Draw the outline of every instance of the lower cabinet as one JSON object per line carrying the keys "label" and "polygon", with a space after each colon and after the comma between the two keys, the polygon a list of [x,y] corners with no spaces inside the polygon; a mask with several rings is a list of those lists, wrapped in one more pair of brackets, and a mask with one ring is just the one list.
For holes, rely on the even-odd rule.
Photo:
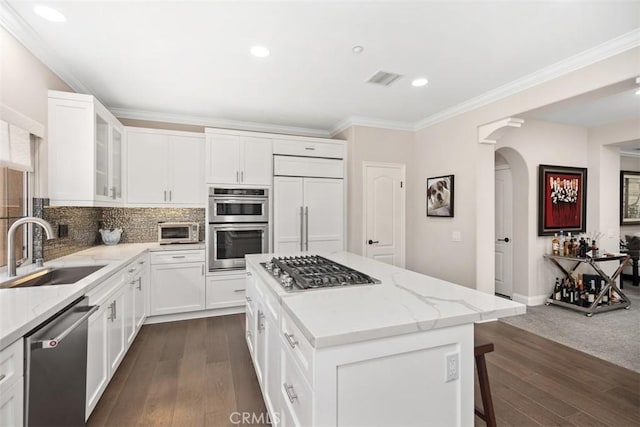
{"label": "lower cabinet", "polygon": [[203,310],[205,306],[205,271],[204,250],[196,250],[194,251],[165,251],[151,254],[151,280],[150,303],[150,315],[161,315]]}
{"label": "lower cabinet", "polygon": [[85,419],[88,419],[125,355],[129,347],[143,323],[146,316],[146,291],[148,287],[146,258],[145,254],[88,294],[90,304],[95,304],[101,306],[88,320],[86,399]]}
{"label": "lower cabinet", "polygon": [[245,270],[240,270],[209,275],[206,279],[206,309],[210,309],[231,307],[242,306],[245,301],[246,279],[246,274]]}
{"label": "lower cabinet", "polygon": [[15,342],[0,352],[0,426],[22,426],[24,418],[24,378],[23,374],[24,354],[24,342],[22,338]]}

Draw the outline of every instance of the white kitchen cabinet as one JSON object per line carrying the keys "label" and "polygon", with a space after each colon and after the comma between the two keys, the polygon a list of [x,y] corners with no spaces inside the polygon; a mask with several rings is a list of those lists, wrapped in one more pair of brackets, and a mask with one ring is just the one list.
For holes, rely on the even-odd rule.
{"label": "white kitchen cabinet", "polygon": [[149,274],[145,263],[139,273],[136,280],[136,291],[134,299],[134,319],[136,330],[137,332],[142,326],[147,314],[147,305],[149,285]]}
{"label": "white kitchen cabinet", "polygon": [[340,179],[320,178],[284,177],[276,176],[274,180],[274,252],[306,251],[317,252],[332,252],[344,249],[344,181]]}
{"label": "white kitchen cabinet", "polygon": [[127,204],[138,206],[182,206],[203,207],[205,203],[204,152],[204,138],[201,134],[189,132],[163,131],[153,129],[133,128],[127,128]]}
{"label": "white kitchen cabinet", "polygon": [[127,349],[126,331],[125,322],[126,318],[125,305],[125,293],[126,287],[123,286],[115,293],[110,304],[111,311],[108,315],[109,324],[108,325],[108,357],[110,372],[114,373],[117,368],[124,357]]}
{"label": "white kitchen cabinet", "polygon": [[205,259],[204,250],[195,250],[191,251],[166,251],[152,254],[151,265],[150,315],[161,315],[194,311],[205,309]]}
{"label": "white kitchen cabinet", "polygon": [[246,274],[244,269],[242,270],[217,273],[207,276],[206,281],[206,309],[211,309],[242,306],[245,302]]}
{"label": "white kitchen cabinet", "polygon": [[92,96],[58,91],[49,91],[48,105],[48,175],[50,204],[54,206],[120,206],[123,202],[123,191],[122,144],[123,126],[113,115]]}
{"label": "white kitchen cabinet", "polygon": [[272,177],[272,150],[271,139],[258,137],[215,133],[207,129],[206,156],[207,160],[206,169],[206,179],[207,183],[226,184],[259,185],[270,186]]}
{"label": "white kitchen cabinet", "polygon": [[110,375],[108,356],[108,331],[110,320],[111,308],[105,305],[101,305],[99,310],[94,313],[89,317],[88,322],[87,359],[86,402],[85,418],[87,419],[96,405],[107,385],[110,379]]}
{"label": "white kitchen cabinet", "polygon": [[15,342],[0,352],[0,426],[22,426],[24,414],[23,401],[23,392],[24,378],[23,374],[24,360],[24,342],[22,338]]}
{"label": "white kitchen cabinet", "polygon": [[136,334],[135,308],[136,308],[135,303],[137,280],[131,280],[124,286],[124,305],[123,312],[124,318],[126,343],[127,347],[130,346]]}

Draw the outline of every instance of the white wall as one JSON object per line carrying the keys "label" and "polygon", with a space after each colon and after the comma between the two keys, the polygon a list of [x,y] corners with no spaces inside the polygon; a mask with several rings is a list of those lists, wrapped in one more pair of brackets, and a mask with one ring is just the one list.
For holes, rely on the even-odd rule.
{"label": "white wall", "polygon": [[[362,224],[363,218],[363,162],[368,161],[373,162],[396,163],[406,165],[407,177],[412,169],[411,162],[414,145],[414,132],[407,131],[384,129],[361,126],[353,126],[333,137],[347,140],[348,154],[348,228],[347,248],[351,252],[361,254],[364,240]],[[406,229],[410,229],[409,224]]]}
{"label": "white wall", "polygon": [[[57,90],[73,92],[73,90],[36,58],[29,51],[7,32],[4,28],[0,27],[0,103],[38,122],[44,126],[46,135],[47,120],[48,116],[47,111],[48,90]],[[45,137],[38,148],[38,154],[40,162],[39,172],[37,176],[38,180],[34,196],[44,196],[48,195],[47,182],[47,142]]]}
{"label": "white wall", "polygon": [[[539,121],[527,120],[522,128],[512,130],[499,140],[496,149],[509,147],[521,154],[525,161],[528,173],[528,200],[529,212],[527,230],[529,258],[529,266],[526,280],[514,276],[514,299],[526,298],[530,301],[544,297],[549,293],[555,277],[560,274],[542,255],[550,253],[552,236],[538,236],[537,212],[538,202],[538,165],[543,164],[586,168],[588,164],[588,130],[583,128]],[[591,218],[587,214],[587,230],[589,230]],[[592,177],[588,174],[588,183]],[[587,201],[591,195],[587,194]]]}

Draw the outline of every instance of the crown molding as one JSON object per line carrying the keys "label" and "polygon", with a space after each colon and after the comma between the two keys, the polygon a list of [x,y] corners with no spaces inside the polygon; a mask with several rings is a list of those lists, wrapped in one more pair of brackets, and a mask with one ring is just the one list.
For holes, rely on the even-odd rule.
{"label": "crown molding", "polygon": [[310,128],[278,125],[255,122],[251,122],[182,114],[163,113],[148,111],[123,108],[115,108],[107,107],[116,117],[121,118],[159,122],[182,124],[228,129],[260,132],[315,137],[330,138],[331,134],[327,130]]}
{"label": "crown molding", "polygon": [[473,98],[455,106],[443,110],[416,123],[414,129],[419,130],[451,118],[487,105],[543,83],[629,50],[640,46],[640,28],[632,31],[556,63]]}
{"label": "crown molding", "polygon": [[371,118],[360,116],[349,116],[349,117],[339,122],[331,129],[330,134],[334,136],[348,128],[354,126],[361,126],[395,130],[410,131],[415,131],[414,123]]}
{"label": "crown molding", "polygon": [[42,39],[14,9],[4,0],[0,0],[0,25],[4,28],[38,59],[55,74],[75,91],[79,93],[84,93],[93,94],[93,92],[78,79],[71,72],[60,58]]}
{"label": "crown molding", "polygon": [[620,155],[626,157],[640,157],[640,151],[634,151],[621,149],[620,151]]}

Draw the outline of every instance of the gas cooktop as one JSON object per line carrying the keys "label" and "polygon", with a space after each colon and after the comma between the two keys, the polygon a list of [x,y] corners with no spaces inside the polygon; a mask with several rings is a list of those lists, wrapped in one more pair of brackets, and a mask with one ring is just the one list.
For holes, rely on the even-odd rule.
{"label": "gas cooktop", "polygon": [[311,289],[357,285],[376,284],[382,283],[379,280],[318,255],[309,255],[305,256],[285,257],[272,258],[269,262],[260,264],[289,292]]}

